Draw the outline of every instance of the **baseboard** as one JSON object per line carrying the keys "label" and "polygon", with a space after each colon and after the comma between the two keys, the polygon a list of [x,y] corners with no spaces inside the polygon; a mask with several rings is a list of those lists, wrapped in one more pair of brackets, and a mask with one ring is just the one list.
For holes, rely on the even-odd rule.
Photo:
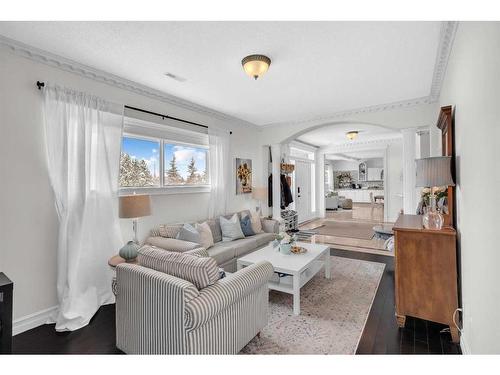
{"label": "baseboard", "polygon": [[469,346],[468,346],[466,338],[463,331],[462,332],[460,338],[460,345],[462,353],[462,354],[467,355],[471,354]]}
{"label": "baseboard", "polygon": [[32,329],[45,324],[48,322],[52,315],[57,309],[57,305],[49,308],[17,319],[13,321],[13,336],[17,335],[28,330]]}

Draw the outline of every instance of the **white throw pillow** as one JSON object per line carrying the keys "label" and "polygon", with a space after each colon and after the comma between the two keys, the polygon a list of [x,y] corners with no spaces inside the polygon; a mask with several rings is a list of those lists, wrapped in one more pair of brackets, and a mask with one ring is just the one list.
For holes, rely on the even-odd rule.
{"label": "white throw pillow", "polygon": [[222,216],[221,215],[219,219],[222,232],[222,241],[227,242],[242,238],[244,238],[244,234],[243,234],[238,216],[238,214],[234,214],[230,219],[227,219]]}
{"label": "white throw pillow", "polygon": [[257,213],[251,213],[251,225],[253,230],[255,234],[261,233],[263,232],[261,220],[260,215]]}
{"label": "white throw pillow", "polygon": [[208,223],[206,222],[200,223],[202,224],[196,223],[195,226],[196,229],[200,235],[200,243],[206,250],[214,245],[214,241],[212,232],[210,227]]}

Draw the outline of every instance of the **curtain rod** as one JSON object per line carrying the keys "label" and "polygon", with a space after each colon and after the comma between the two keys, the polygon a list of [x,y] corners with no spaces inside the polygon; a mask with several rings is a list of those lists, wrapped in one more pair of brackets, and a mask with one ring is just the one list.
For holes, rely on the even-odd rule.
{"label": "curtain rod", "polygon": [[[170,119],[181,122],[201,127],[208,129],[208,126],[194,122],[167,115],[154,112],[126,105],[125,104],[125,108],[136,111],[153,115],[160,117],[163,119]],[[39,90],[41,90],[45,85],[45,83],[37,80],[36,84]],[[229,134],[232,134],[232,131],[230,131]]]}

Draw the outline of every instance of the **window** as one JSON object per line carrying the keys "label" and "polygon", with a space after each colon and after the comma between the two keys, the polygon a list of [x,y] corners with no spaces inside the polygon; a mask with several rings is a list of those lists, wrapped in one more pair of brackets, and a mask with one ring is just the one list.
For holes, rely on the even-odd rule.
{"label": "window", "polygon": [[164,185],[169,186],[208,184],[206,163],[207,161],[207,149],[199,147],[181,145],[172,143],[164,143]]}
{"label": "window", "polygon": [[160,187],[160,141],[156,140],[150,140],[132,137],[126,137],[124,136],[122,140],[122,149],[120,163],[120,187]]}
{"label": "window", "polygon": [[144,189],[151,193],[168,193],[177,192],[175,188],[188,189],[192,192],[194,187],[199,187],[205,190],[208,188],[208,149],[207,145],[184,143],[177,140],[173,141],[166,139],[139,135],[125,134],[122,138],[122,147],[120,163],[120,187],[123,193]]}

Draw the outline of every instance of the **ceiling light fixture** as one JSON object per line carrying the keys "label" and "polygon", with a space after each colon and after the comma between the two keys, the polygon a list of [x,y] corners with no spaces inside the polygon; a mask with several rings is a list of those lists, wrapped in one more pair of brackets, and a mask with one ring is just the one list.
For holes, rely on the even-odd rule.
{"label": "ceiling light fixture", "polygon": [[346,133],[346,137],[350,140],[354,140],[358,137],[359,131],[350,131]]}
{"label": "ceiling light fixture", "polygon": [[264,55],[255,54],[253,55],[249,55],[242,59],[242,64],[243,68],[248,75],[256,80],[265,73],[267,72],[271,63],[271,59]]}

